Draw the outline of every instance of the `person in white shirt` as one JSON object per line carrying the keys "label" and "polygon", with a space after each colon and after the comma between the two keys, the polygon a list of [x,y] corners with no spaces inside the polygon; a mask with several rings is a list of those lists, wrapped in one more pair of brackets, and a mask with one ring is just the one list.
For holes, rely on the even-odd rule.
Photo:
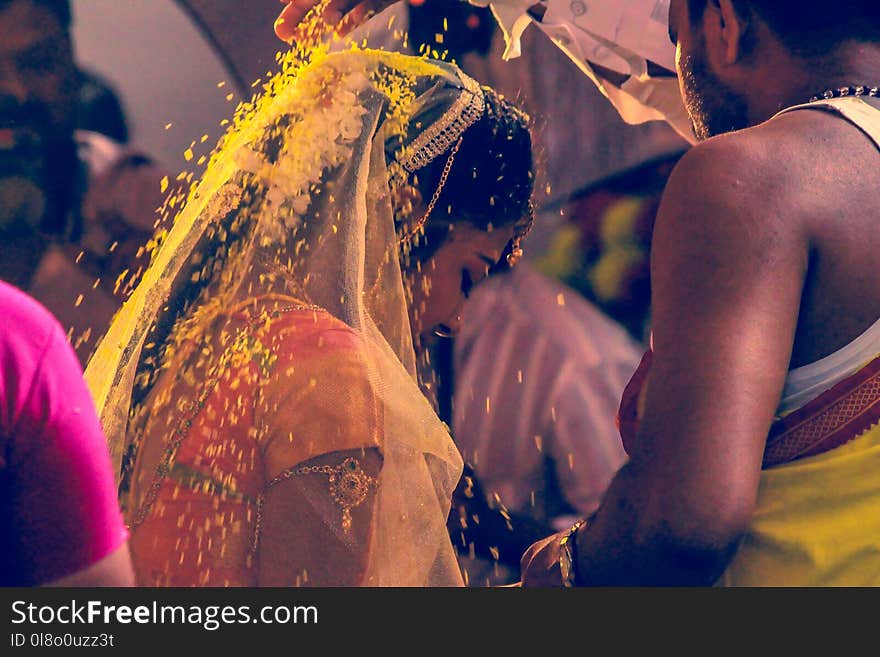
{"label": "person in white shirt", "polygon": [[[571,526],[573,518],[591,515],[599,505],[608,483],[627,457],[614,421],[623,389],[637,367],[642,352],[628,333],[575,291],[547,277],[523,262],[508,272],[493,275],[476,288],[465,305],[461,330],[455,341],[453,421],[453,436],[466,462],[470,463],[490,505],[504,505],[506,512],[556,530]],[[479,570],[472,561],[463,560],[473,582],[482,583],[490,569]],[[510,583],[519,579],[518,570],[506,582],[491,563],[491,583]]]}

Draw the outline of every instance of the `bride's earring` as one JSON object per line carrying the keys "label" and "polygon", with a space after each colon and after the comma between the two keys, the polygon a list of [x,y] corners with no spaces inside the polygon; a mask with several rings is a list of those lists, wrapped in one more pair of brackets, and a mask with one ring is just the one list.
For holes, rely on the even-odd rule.
{"label": "bride's earring", "polygon": [[510,252],[506,257],[506,261],[509,267],[514,267],[522,257],[524,252],[521,246],[521,241],[528,235],[532,228],[534,223],[534,203],[530,200],[528,204],[527,220],[522,229],[517,232],[511,242]]}

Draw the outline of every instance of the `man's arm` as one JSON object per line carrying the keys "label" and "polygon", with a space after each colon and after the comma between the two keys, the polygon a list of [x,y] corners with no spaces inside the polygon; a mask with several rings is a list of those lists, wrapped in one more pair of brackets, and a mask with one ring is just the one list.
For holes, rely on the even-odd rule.
{"label": "man's arm", "polygon": [[[576,535],[576,557],[579,584],[711,585],[726,567],[750,521],[754,509],[765,441],[787,374],[808,257],[807,239],[777,193],[785,184],[735,136],[713,140],[687,154],[672,175],[657,218],[652,255],[654,361],[647,385],[644,414],[630,461],[615,477],[597,514]],[[531,548],[524,558],[524,584],[558,585],[558,540],[550,539]]]}

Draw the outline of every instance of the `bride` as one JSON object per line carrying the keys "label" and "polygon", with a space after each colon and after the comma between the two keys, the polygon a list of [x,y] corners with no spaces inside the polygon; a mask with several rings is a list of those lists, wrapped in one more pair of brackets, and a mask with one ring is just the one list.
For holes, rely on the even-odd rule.
{"label": "bride", "polygon": [[138,583],[147,586],[460,586],[460,573],[446,527],[451,495],[461,473],[461,459],[447,431],[418,387],[416,360],[422,334],[454,331],[463,298],[494,264],[512,265],[521,254],[520,241],[531,225],[531,145],[525,115],[448,63],[360,49],[336,54],[315,53],[307,64],[290,57],[254,106],[240,113],[134,292],[114,322],[85,372],[122,474],[121,489]]}

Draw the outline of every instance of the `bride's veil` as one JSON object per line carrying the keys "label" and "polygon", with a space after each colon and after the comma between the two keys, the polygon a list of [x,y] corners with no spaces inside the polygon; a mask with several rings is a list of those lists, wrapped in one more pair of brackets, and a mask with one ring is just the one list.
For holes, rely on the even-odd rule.
{"label": "bride's veil", "polygon": [[180,344],[210,330],[218,314],[258,293],[245,275],[258,266],[274,290],[321,307],[353,329],[364,345],[363,362],[383,419],[382,464],[374,516],[373,544],[365,583],[372,585],[453,585],[462,581],[445,525],[451,496],[461,472],[462,461],[447,431],[419,389],[400,260],[400,226],[396,226],[391,201],[395,181],[403,178],[401,162],[437,158],[483,110],[481,89],[453,65],[376,51],[355,50],[332,54],[315,53],[308,65],[288,61],[250,110],[241,112],[161,243],[143,277],[115,319],[87,367],[86,378],[95,399],[118,472],[132,439],[128,420],[161,371],[164,358]]}

